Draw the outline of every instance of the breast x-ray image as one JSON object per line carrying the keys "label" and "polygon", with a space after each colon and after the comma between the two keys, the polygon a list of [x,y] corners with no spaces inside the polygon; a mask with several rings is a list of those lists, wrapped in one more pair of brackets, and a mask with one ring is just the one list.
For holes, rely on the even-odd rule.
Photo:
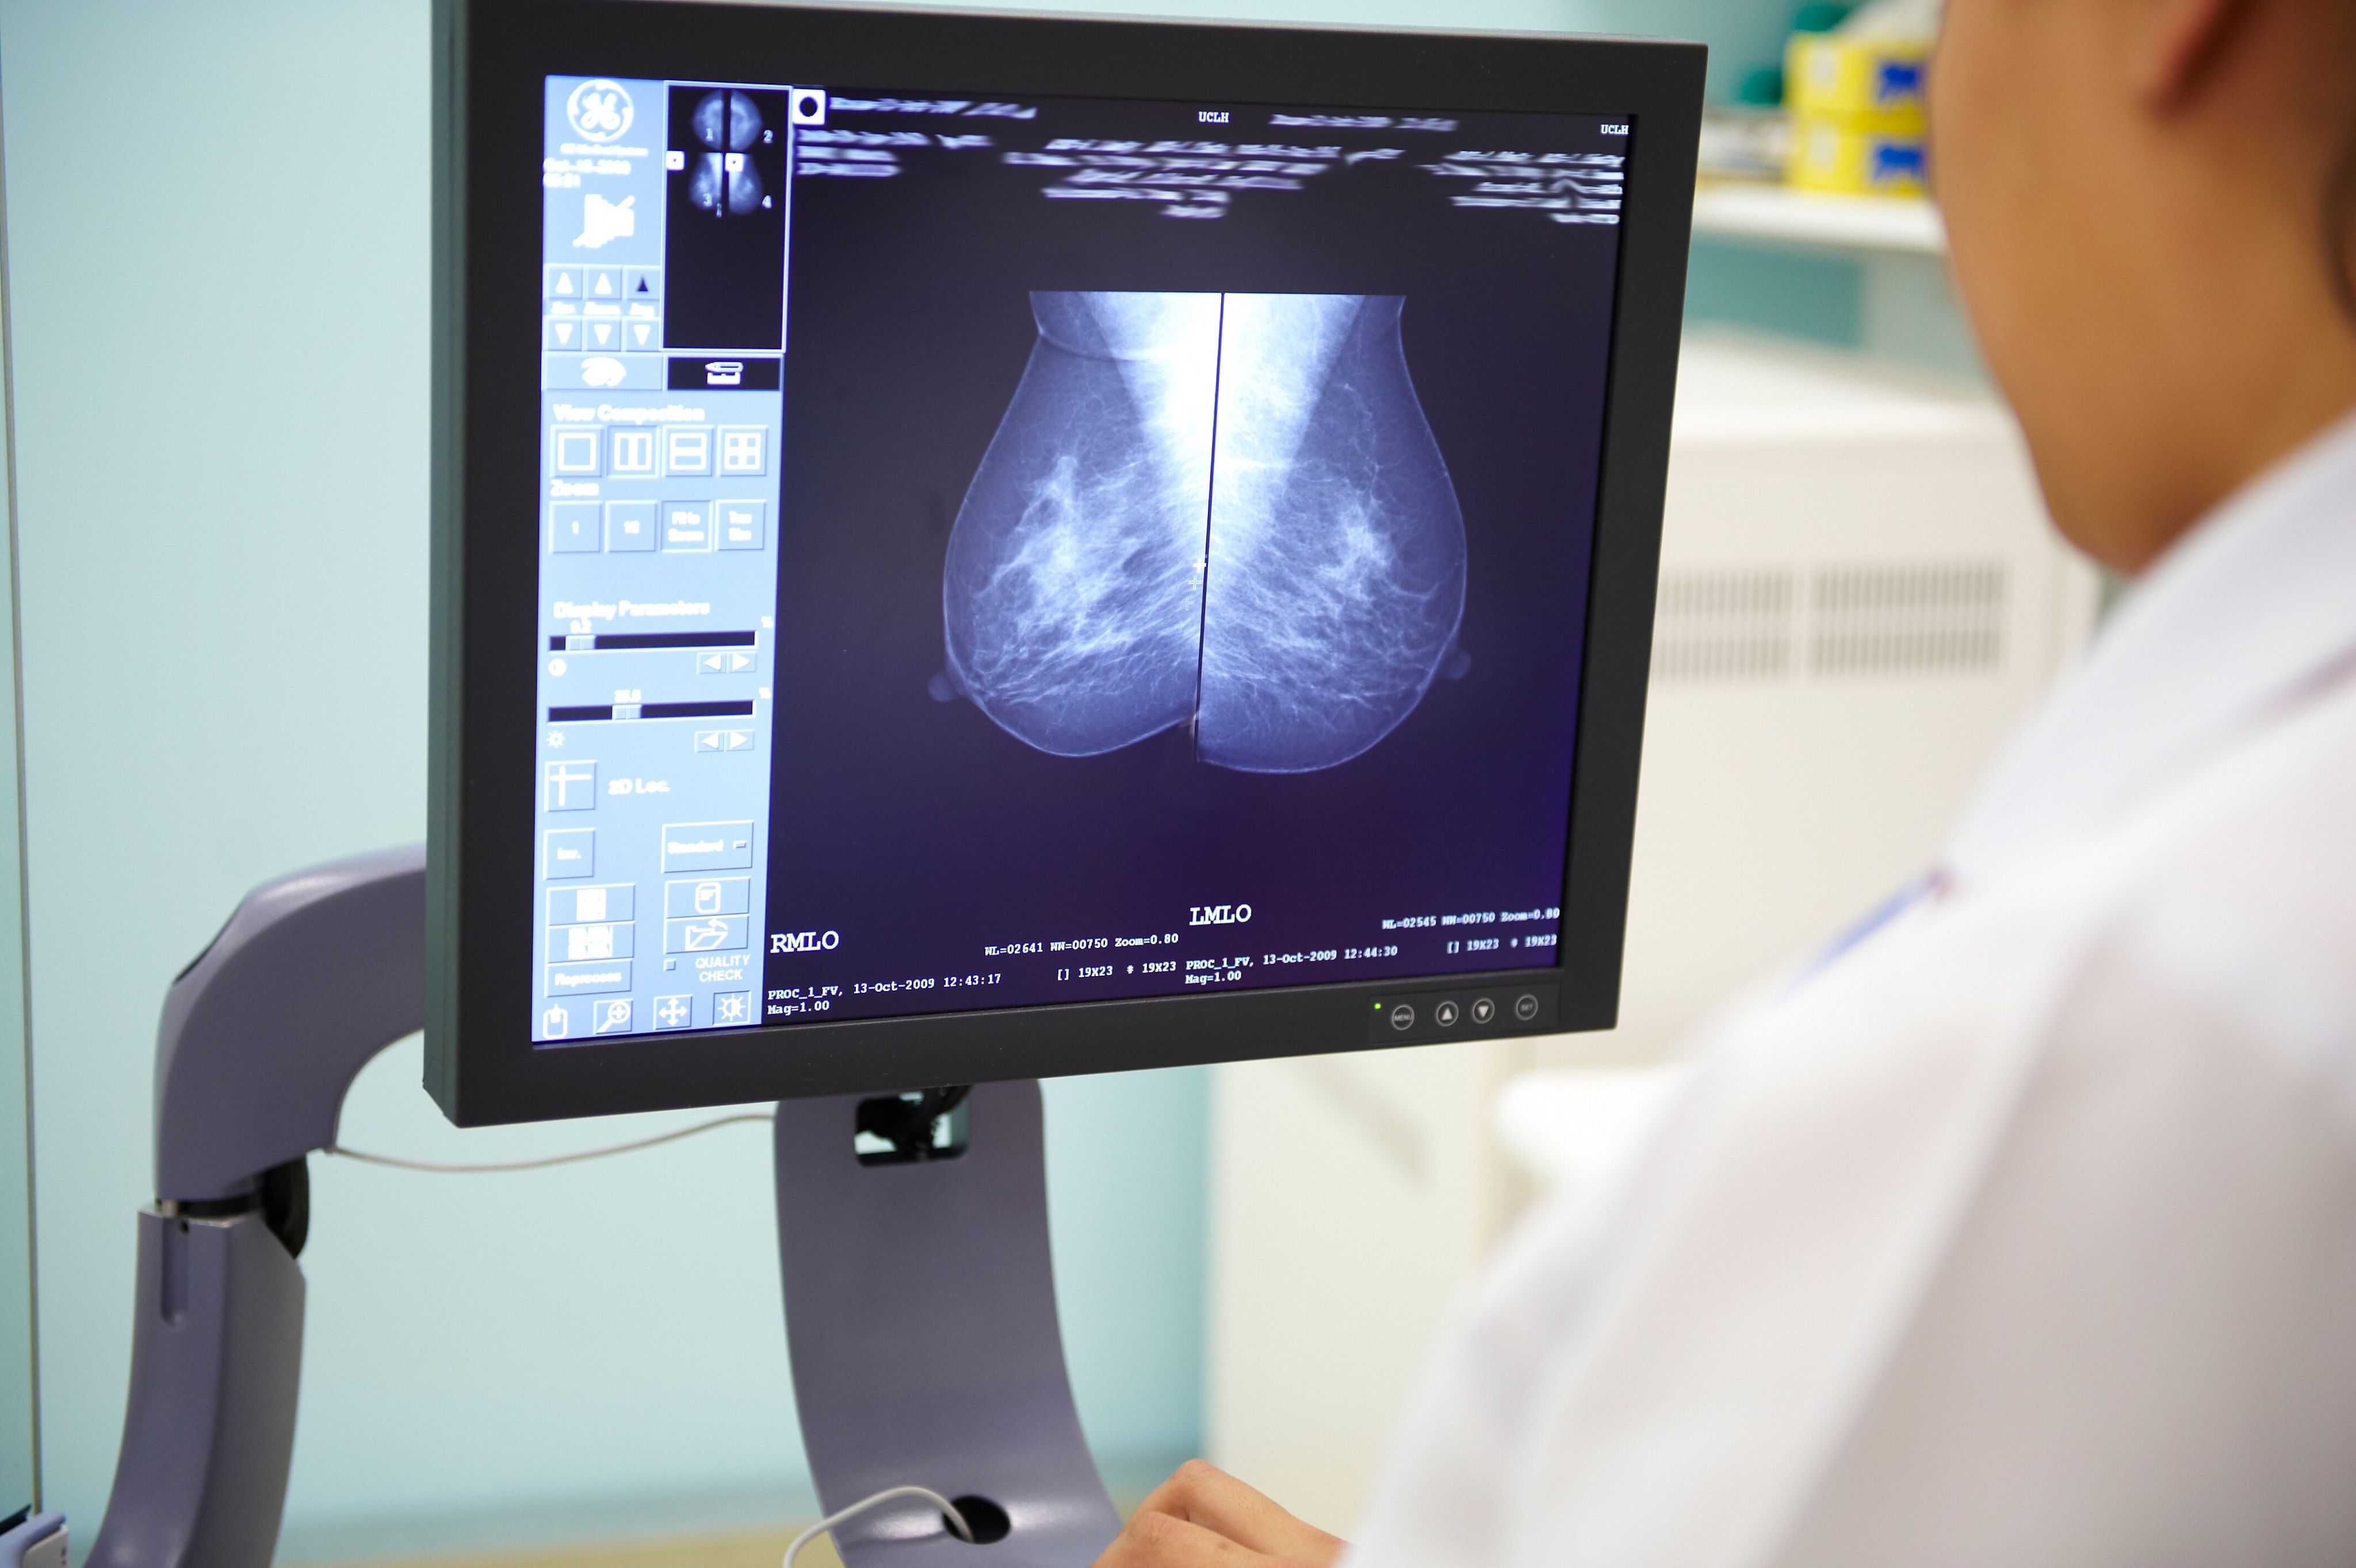
{"label": "breast x-ray image", "polygon": [[1409,376],[1400,333],[1402,296],[1324,294],[1034,292],[1030,298],[1039,334],[1017,390],[968,490],[951,532],[942,584],[948,682],[1010,735],[1053,756],[1097,756],[1191,722],[1200,761],[1256,773],[1302,773],[1335,767],[1374,747],[1416,708],[1433,679],[1453,661],[1466,585],[1466,538],[1455,492]]}
{"label": "breast x-ray image", "polygon": [[[1193,103],[1041,98],[1005,102],[866,96],[832,83],[822,148],[874,152],[863,178],[796,154],[783,421],[776,460],[774,703],[792,720],[769,757],[773,822],[768,884],[862,963],[986,975],[1020,945],[1195,941],[1202,907],[1250,902],[1225,967],[1176,971],[1115,952],[989,991],[991,1005],[1494,967],[1526,939],[1505,917],[1555,906],[1564,883],[1619,253],[1615,227],[1559,223],[1527,207],[1461,204],[1456,151],[1531,165],[1626,150],[1597,117],[1499,115],[1413,124],[1360,109],[1252,110],[1215,134]],[[1230,196],[1217,221],[1169,220],[1153,191],[1184,175],[1187,204]],[[772,989],[833,978],[799,952],[768,961]],[[833,998],[835,1016],[906,1010],[903,992]],[[687,210],[678,225],[714,241],[758,223]],[[1464,944],[1441,921],[1494,911],[1501,934]],[[707,88],[675,104],[673,147],[699,147],[687,117]],[[750,88],[766,124],[803,133]],[[1258,169],[1285,147],[1301,166]]]}
{"label": "breast x-ray image", "polygon": [[767,193],[756,164],[744,155],[754,146],[774,140],[755,101],[742,91],[716,90],[704,94],[692,112],[691,123],[704,152],[697,156],[690,174],[690,199],[696,207],[716,217],[741,216],[760,210]]}
{"label": "breast x-ray image", "polygon": [[763,89],[719,89],[675,85],[669,92],[664,235],[667,295],[663,308],[663,338],[671,349],[773,349],[781,343],[780,275],[785,252],[784,188],[786,94]]}

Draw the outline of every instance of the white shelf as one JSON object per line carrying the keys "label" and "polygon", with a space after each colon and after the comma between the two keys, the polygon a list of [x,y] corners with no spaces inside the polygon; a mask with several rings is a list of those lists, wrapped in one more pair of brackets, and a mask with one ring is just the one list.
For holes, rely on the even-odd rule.
{"label": "white shelf", "polygon": [[1775,186],[1720,185],[1702,187],[1694,199],[1694,232],[1820,248],[1944,257],[1946,247],[1944,225],[1934,205],[1921,198],[1842,196],[1796,191]]}

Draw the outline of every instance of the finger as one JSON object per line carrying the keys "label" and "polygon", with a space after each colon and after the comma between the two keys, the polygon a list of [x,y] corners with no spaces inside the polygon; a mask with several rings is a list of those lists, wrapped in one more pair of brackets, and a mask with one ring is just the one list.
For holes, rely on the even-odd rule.
{"label": "finger", "polygon": [[1337,1539],[1295,1517],[1257,1489],[1202,1460],[1191,1460],[1146,1499],[1139,1510],[1165,1513],[1205,1527],[1251,1550],[1269,1555],[1329,1557],[1344,1544]]}
{"label": "finger", "polygon": [[1266,1568],[1264,1556],[1214,1530],[1168,1512],[1141,1508],[1096,1563],[1095,1568]]}

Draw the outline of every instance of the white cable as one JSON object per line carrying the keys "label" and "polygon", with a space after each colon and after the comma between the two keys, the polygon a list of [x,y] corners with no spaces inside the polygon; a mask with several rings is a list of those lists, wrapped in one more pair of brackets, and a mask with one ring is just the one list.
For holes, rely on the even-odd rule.
{"label": "white cable", "polygon": [[538,1169],[637,1151],[692,1136],[726,1125],[754,1122],[774,1122],[774,1112],[732,1114],[640,1140],[546,1157],[511,1162],[484,1163],[443,1163],[421,1161],[357,1150],[337,1144],[327,1145],[326,1154],[374,1165],[416,1171],[454,1174],[481,1174]]}
{"label": "white cable", "polygon": [[801,1531],[787,1546],[780,1568],[793,1568],[797,1556],[814,1540],[878,1504],[902,1497],[919,1498],[936,1506],[954,1534],[969,1544],[974,1543],[973,1532],[960,1511],[950,1501],[926,1487],[905,1484],[878,1491],[821,1520]]}

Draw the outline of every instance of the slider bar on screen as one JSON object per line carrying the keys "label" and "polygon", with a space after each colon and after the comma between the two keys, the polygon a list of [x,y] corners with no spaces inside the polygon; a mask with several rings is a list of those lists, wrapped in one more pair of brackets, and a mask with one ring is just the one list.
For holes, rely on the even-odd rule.
{"label": "slider bar on screen", "polygon": [[549,650],[555,652],[616,650],[686,649],[755,646],[757,639],[755,631],[707,631],[584,635],[559,634],[549,637]]}
{"label": "slider bar on screen", "polygon": [[755,711],[753,701],[678,702],[613,705],[552,706],[547,711],[550,723],[570,723],[628,719],[694,718],[706,717],[750,717]]}

